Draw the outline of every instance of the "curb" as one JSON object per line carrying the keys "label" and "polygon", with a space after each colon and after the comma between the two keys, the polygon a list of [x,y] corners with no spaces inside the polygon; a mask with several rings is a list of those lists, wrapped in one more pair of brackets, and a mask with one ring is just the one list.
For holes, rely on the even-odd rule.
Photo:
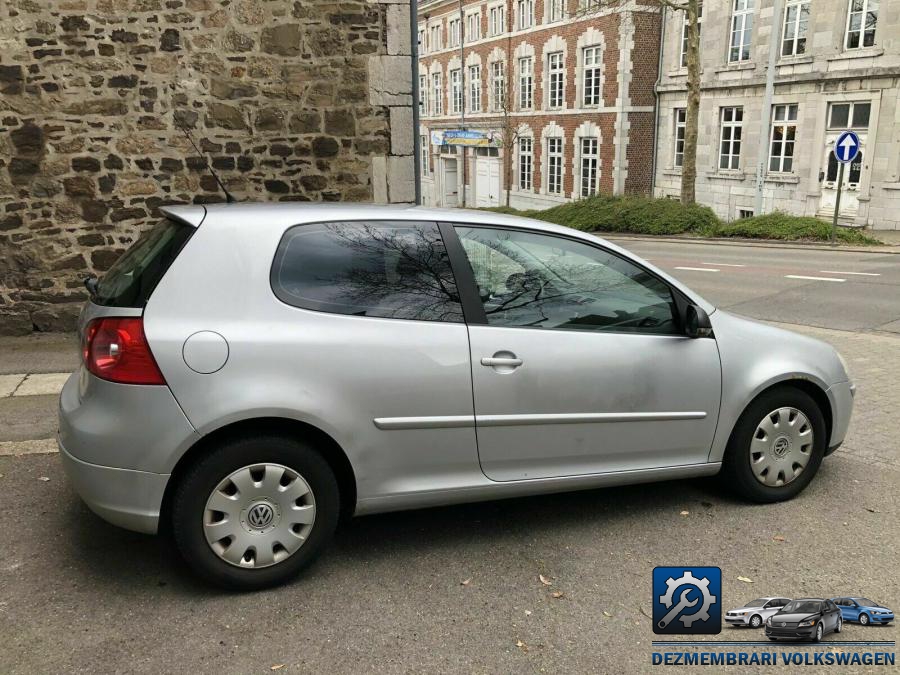
{"label": "curb", "polygon": [[785,242],[770,240],[731,238],[688,237],[635,235],[624,233],[606,233],[598,231],[591,233],[611,241],[620,240],[626,240],[656,242],[680,243],[708,245],[741,246],[788,249],[881,254],[895,254],[900,255],[900,246],[893,245],[851,246],[840,245],[834,246],[813,243]]}

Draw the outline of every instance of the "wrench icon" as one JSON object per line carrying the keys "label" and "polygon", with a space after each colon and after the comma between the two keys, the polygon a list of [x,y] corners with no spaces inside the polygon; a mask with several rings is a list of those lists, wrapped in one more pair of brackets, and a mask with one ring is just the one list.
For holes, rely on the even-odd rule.
{"label": "wrench icon", "polygon": [[683,609],[692,607],[698,603],[699,599],[689,602],[687,598],[688,594],[695,589],[687,588],[682,593],[679,602],[675,604],[672,608],[658,623],[659,629],[664,629]]}

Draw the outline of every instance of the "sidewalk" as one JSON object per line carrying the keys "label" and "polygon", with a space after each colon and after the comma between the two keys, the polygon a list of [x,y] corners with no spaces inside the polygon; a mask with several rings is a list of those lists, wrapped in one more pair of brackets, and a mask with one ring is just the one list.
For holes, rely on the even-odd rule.
{"label": "sidewalk", "polygon": [[[63,373],[70,373],[78,367],[80,360],[79,343],[74,333],[38,333],[26,336],[0,337],[0,378],[4,378],[19,375]],[[8,395],[0,391],[0,396]]]}

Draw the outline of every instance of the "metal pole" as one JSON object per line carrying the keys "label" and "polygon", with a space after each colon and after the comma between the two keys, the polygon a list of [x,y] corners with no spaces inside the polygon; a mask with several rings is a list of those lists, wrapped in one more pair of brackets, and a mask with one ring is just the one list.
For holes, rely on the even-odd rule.
{"label": "metal pole", "polygon": [[832,224],[831,239],[831,245],[836,246],[836,233],[839,214],[845,164],[844,162],[840,162],[838,178],[838,182],[835,207]]}
{"label": "metal pole", "polygon": [[770,35],[769,49],[765,88],[761,114],[759,140],[757,152],[756,185],[754,215],[762,215],[763,209],[763,196],[764,180],[770,134],[772,100],[774,93],[774,85],[776,64],[781,40],[781,31],[783,23],[783,14],[784,0],[774,0],[772,29]]}
{"label": "metal pole", "polygon": [[414,143],[414,197],[416,205],[422,205],[422,187],[421,180],[422,172],[419,105],[421,93],[419,89],[418,38],[418,15],[417,8],[418,0],[410,0],[410,24],[411,54],[412,95],[412,112]]}
{"label": "metal pole", "polygon": [[[461,97],[461,129],[465,131],[465,118],[466,96],[465,76],[466,72],[464,53],[465,33],[465,24],[463,10],[463,0],[459,0],[459,16],[460,24],[459,37],[460,43],[459,47],[460,55],[460,75]],[[461,146],[461,205],[464,209],[466,205],[466,158],[467,160],[466,145]]]}

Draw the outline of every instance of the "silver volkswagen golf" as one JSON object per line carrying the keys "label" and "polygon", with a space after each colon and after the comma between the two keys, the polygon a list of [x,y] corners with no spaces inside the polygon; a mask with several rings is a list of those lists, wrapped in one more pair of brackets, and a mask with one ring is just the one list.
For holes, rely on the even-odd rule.
{"label": "silver volkswagen golf", "polygon": [[550,224],[484,212],[359,205],[225,204],[167,207],[164,218],[137,241],[100,280],[88,280],[91,295],[80,320],[84,365],[67,381],[60,398],[59,445],[69,479],[92,510],[111,523],[145,533],[169,530],[188,564],[209,581],[232,588],[257,589],[288,580],[322,551],[342,516],[721,473],[727,487],[752,502],[773,502],[794,497],[812,480],[823,459],[845,439],[854,393],[841,357],[829,345],[719,311],[664,272],[596,236]]}

